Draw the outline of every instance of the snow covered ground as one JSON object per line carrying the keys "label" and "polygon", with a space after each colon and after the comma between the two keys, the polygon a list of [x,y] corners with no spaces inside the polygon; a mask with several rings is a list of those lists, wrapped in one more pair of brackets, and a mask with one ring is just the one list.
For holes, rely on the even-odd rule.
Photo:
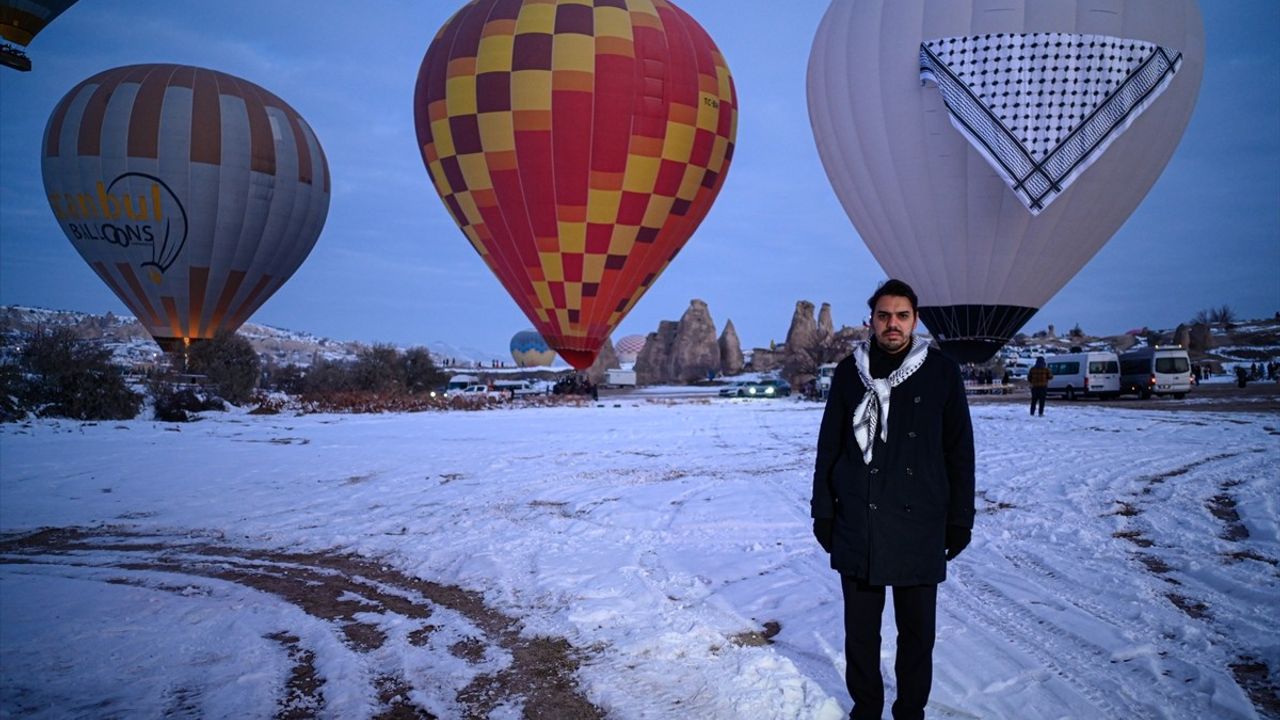
{"label": "snow covered ground", "polygon": [[[612,718],[837,718],[847,713],[838,578],[809,534],[808,499],[819,404],[656,397],[583,406],[365,416],[212,414],[197,424],[33,422],[0,428],[0,717],[370,717],[408,706],[442,717],[519,718],[528,699],[518,673],[537,636],[566,639],[574,648],[560,658],[588,700]],[[1127,410],[1103,404],[1051,404],[1045,418],[1030,419],[1020,403],[974,406],[979,459],[979,515],[973,543],[953,564],[942,588],[931,716],[944,718],[1254,718],[1275,710],[1280,634],[1280,418],[1274,414]],[[886,610],[884,666],[892,698],[892,607]]]}

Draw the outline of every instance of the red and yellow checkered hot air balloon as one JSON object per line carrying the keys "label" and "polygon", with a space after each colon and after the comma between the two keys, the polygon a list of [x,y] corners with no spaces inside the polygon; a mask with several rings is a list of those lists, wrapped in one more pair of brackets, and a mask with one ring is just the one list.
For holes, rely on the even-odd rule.
{"label": "red and yellow checkered hot air balloon", "polygon": [[418,75],[414,107],[419,146],[435,188],[464,234],[551,347],[577,369],[589,367],[606,339],[700,225],[720,189],[733,154],[738,102],[727,64],[710,37],[690,16],[667,0],[472,0],[447,22],[428,48]]}

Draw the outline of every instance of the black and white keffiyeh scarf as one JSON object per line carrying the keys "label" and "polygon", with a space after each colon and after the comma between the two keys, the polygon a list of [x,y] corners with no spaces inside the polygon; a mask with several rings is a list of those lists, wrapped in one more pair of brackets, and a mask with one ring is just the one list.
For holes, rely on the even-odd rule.
{"label": "black and white keffiyeh scarf", "polygon": [[891,390],[902,383],[924,364],[928,350],[928,344],[914,337],[912,346],[900,366],[885,378],[872,378],[870,370],[869,341],[862,341],[855,345],[853,354],[859,377],[867,391],[853,413],[853,432],[866,464],[871,462],[875,438],[878,434],[882,440],[887,441]]}
{"label": "black and white keffiyeh scarf", "polygon": [[1033,216],[1040,213],[1084,171],[1159,96],[1181,66],[1182,54],[1149,42],[1100,35],[1055,33],[1001,34],[940,38],[920,44],[920,78],[937,84],[950,116],[950,121],[1006,181]]}

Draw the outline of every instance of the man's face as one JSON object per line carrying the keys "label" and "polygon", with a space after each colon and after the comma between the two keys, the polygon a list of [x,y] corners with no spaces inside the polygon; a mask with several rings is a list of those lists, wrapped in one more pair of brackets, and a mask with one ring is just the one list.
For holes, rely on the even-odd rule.
{"label": "man's face", "polygon": [[875,338],[882,349],[889,353],[894,354],[902,351],[909,346],[917,321],[917,317],[908,298],[900,296],[886,295],[878,299],[872,315],[872,322]]}

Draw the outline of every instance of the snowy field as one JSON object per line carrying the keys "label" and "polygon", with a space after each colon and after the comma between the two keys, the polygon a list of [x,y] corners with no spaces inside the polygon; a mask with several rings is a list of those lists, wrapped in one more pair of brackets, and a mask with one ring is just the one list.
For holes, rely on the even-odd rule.
{"label": "snowy field", "polygon": [[[66,718],[151,717],[403,717],[417,710],[442,718],[592,717],[595,707],[611,718],[841,718],[847,712],[838,578],[809,534],[808,501],[820,405],[804,402],[642,398],[584,406],[394,415],[254,416],[216,413],[194,424],[40,422],[0,425],[0,717]],[[1280,418],[1274,414],[1127,410],[1108,405],[1051,403],[1045,418],[1029,419],[1022,404],[975,405],[979,509],[973,544],[951,566],[939,598],[939,632],[931,718],[1257,718],[1275,712],[1280,651]],[[894,645],[889,604],[883,659],[891,699]],[[537,663],[549,661],[559,674],[549,683]]]}

